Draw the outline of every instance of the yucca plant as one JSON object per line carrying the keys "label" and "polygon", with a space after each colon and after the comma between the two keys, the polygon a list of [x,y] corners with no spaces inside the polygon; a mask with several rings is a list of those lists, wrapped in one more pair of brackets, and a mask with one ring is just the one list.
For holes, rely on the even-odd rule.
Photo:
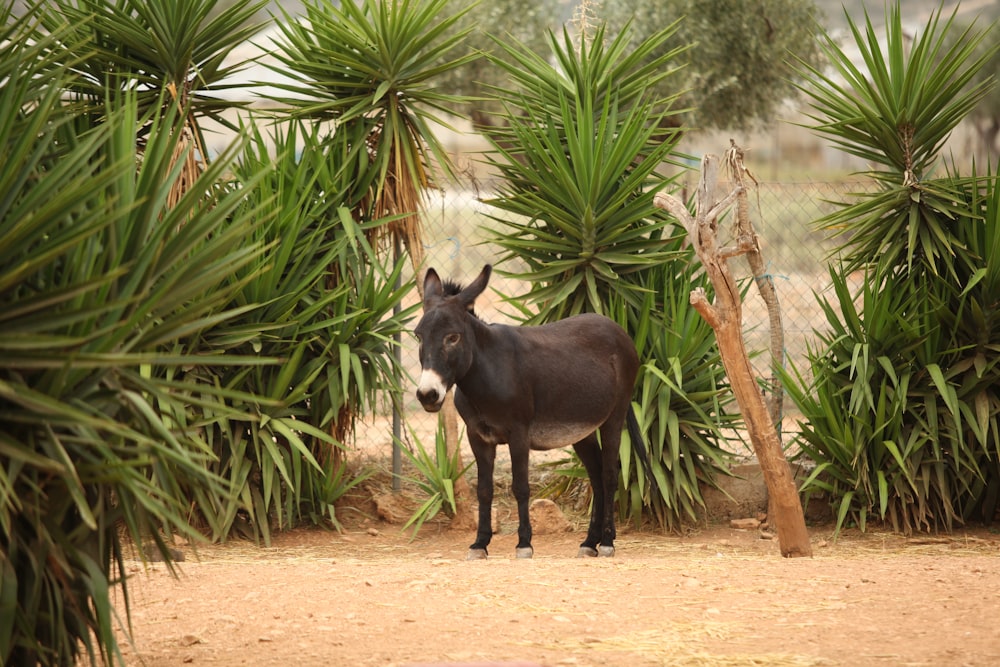
{"label": "yucca plant", "polygon": [[[931,15],[926,26],[907,44],[898,1],[887,10],[885,35],[878,34],[866,12],[864,26],[859,26],[846,14],[848,25],[865,67],[859,67],[829,34],[824,37],[822,48],[834,74],[802,64],[803,89],[814,111],[807,114],[815,123],[810,128],[846,152],[878,167],[864,172],[880,187],[862,196],[849,207],[822,220],[820,225],[845,239],[839,250],[847,271],[868,267],[878,257],[881,265],[955,276],[953,264],[965,255],[954,243],[953,218],[965,212],[956,202],[951,179],[932,179],[934,168],[940,165],[940,153],[948,136],[986,94],[990,80],[967,86],[995,49],[978,48],[987,33],[969,27],[958,40],[945,39],[954,24],[955,13],[942,23],[940,10]],[[914,269],[915,260],[924,264],[924,269]]]}
{"label": "yucca plant", "polygon": [[413,526],[413,536],[416,536],[424,522],[434,518],[443,508],[453,516],[457,512],[455,489],[455,482],[464,475],[472,464],[463,465],[460,457],[456,451],[449,452],[445,435],[444,423],[439,422],[435,436],[434,452],[429,451],[415,431],[411,429],[412,449],[400,441],[401,450],[419,475],[415,477],[404,476],[403,479],[411,482],[422,491],[426,498],[404,525],[403,530]]}
{"label": "yucca plant", "polygon": [[732,400],[714,336],[710,327],[690,304],[690,291],[699,287],[711,293],[711,283],[698,264],[686,258],[694,255],[690,248],[680,251],[681,239],[674,239],[683,259],[651,269],[644,277],[647,293],[644,307],[630,313],[627,328],[633,332],[640,357],[645,360],[637,384],[636,410],[642,430],[646,434],[652,466],[652,479],[647,479],[644,467],[634,459],[629,466],[624,443],[622,449],[622,485],[619,497],[630,501],[619,503],[623,515],[627,507],[633,522],[640,517],[639,492],[645,489],[645,505],[654,520],[663,528],[675,529],[684,521],[697,520],[704,516],[702,487],[713,487],[720,476],[730,475],[729,468],[741,445],[729,443],[730,434],[738,432],[741,423],[738,411],[728,409]]}
{"label": "yucca plant", "polygon": [[[359,470],[356,482],[338,452],[348,444],[342,434],[353,432],[352,416],[378,410],[381,395],[398,391],[393,347],[415,307],[400,305],[410,289],[399,288],[401,264],[385,273],[366,239],[366,227],[389,224],[387,219],[358,224],[349,213],[361,196],[356,183],[365,180],[350,152],[365,146],[344,135],[324,136],[320,130],[292,121],[248,127],[249,140],[232,175],[248,191],[242,212],[258,221],[250,240],[268,250],[231,279],[238,287],[233,307],[261,304],[192,341],[199,349],[283,359],[279,366],[204,368],[197,371],[205,383],[227,389],[230,413],[203,415],[218,462],[211,468],[232,483],[232,494],[217,510],[224,535],[239,520],[240,527],[269,544],[271,525],[281,529],[305,521],[337,523],[334,502],[365,474]],[[334,485],[326,483],[331,475],[344,481]]]}
{"label": "yucca plant", "polygon": [[[245,243],[253,220],[234,215],[243,191],[221,192],[215,187],[230,156],[222,155],[171,208],[165,205],[171,182],[179,170],[172,160],[178,145],[178,106],[164,99],[164,118],[141,116],[135,95],[108,95],[104,112],[109,121],[81,135],[63,95],[75,80],[68,66],[88,44],[75,42],[72,30],[36,31],[34,7],[20,20],[5,12],[0,45],[0,141],[6,161],[0,179],[0,355],[0,528],[3,532],[0,566],[0,659],[6,664],[70,665],[82,658],[93,663],[119,661],[110,586],[120,581],[127,614],[126,544],[135,543],[146,558],[149,543],[170,563],[169,535],[179,533],[194,541],[202,537],[188,524],[189,512],[206,510],[228,492],[225,482],[207,469],[212,454],[197,425],[181,408],[190,400],[222,405],[221,393],[179,377],[185,368],[201,364],[262,364],[274,360],[204,358],[175,352],[177,343],[236,314],[226,310],[234,288],[225,281],[263,251],[259,245]],[[135,128],[149,124],[148,142],[141,161],[136,151]]]}
{"label": "yucca plant", "polygon": [[[492,58],[517,85],[496,93],[507,105],[506,125],[489,131],[494,150],[488,159],[504,178],[496,197],[489,199],[498,227],[492,240],[527,267],[513,276],[528,280],[531,286],[522,309],[527,323],[542,323],[584,312],[599,312],[614,318],[632,334],[644,364],[637,385],[636,409],[652,455],[652,480],[634,456],[627,437],[620,452],[622,468],[619,505],[622,516],[639,523],[647,509],[662,527],[676,527],[681,520],[696,518],[701,501],[700,483],[710,483],[727,465],[721,430],[733,421],[724,415],[723,374],[709,329],[689,305],[688,291],[706,280],[691,269],[689,255],[651,198],[666,182],[656,170],[672,158],[677,136],[664,120],[671,113],[670,100],[649,97],[649,84],[669,75],[676,50],[642,64],[677,30],[675,25],[664,28],[632,50],[627,26],[614,40],[606,40],[603,25],[579,45],[564,31],[561,42],[549,34],[552,60],[519,44],[496,41],[507,59]],[[572,454],[558,466],[558,478],[544,493],[563,491],[570,481],[587,479],[579,460]]]}
{"label": "yucca plant", "polygon": [[[358,218],[373,219],[393,217],[393,223],[370,230],[375,236],[400,240],[409,251],[415,272],[420,268],[423,258],[418,212],[424,191],[435,183],[434,168],[450,176],[452,163],[434,131],[434,124],[443,125],[449,107],[459,100],[435,87],[435,78],[474,58],[475,54],[451,58],[451,54],[471,28],[455,29],[464,11],[447,13],[448,0],[398,0],[390,3],[377,0],[306,0],[304,17],[293,17],[283,10],[275,67],[294,82],[277,85],[292,95],[274,98],[295,117],[319,121],[334,121],[360,138],[368,149],[373,168],[364,167],[371,196]],[[392,246],[375,241],[376,250]]]}
{"label": "yucca plant", "polygon": [[859,300],[863,310],[856,312],[855,297],[842,273],[831,269],[835,298],[821,301],[830,328],[809,351],[811,382],[799,373],[788,385],[789,395],[804,416],[795,442],[801,453],[798,458],[816,463],[802,490],[808,495],[826,496],[833,504],[838,532],[845,524],[865,528],[871,520],[890,520],[898,529],[950,524],[953,519],[952,502],[955,492],[945,474],[946,459],[937,430],[927,431],[926,410],[938,407],[933,395],[920,395],[932,389],[926,368],[933,358],[910,364],[927,347],[928,325],[936,310],[919,301],[895,278],[886,279],[887,290],[864,284]]}
{"label": "yucca plant", "polygon": [[266,4],[265,0],[237,0],[220,4],[215,0],[173,0],[169,2],[147,2],[135,0],[56,0],[40,4],[44,28],[67,33],[74,41],[84,46],[74,53],[74,70],[79,74],[71,83],[69,91],[80,106],[80,118],[91,124],[106,122],[104,101],[109,94],[134,93],[144,123],[135,129],[140,146],[151,129],[150,123],[164,112],[167,105],[176,104],[181,111],[173,114],[180,137],[174,157],[184,165],[176,175],[169,203],[174,204],[195,179],[210,156],[199,120],[210,119],[234,130],[234,126],[224,113],[228,109],[247,105],[247,101],[237,101],[224,94],[232,88],[247,86],[233,81],[233,76],[250,63],[231,59],[231,54],[261,28],[262,23],[253,18]]}
{"label": "yucca plant", "polygon": [[666,247],[659,232],[667,220],[652,204],[652,196],[665,183],[656,171],[675,149],[676,131],[662,128],[664,117],[672,113],[669,100],[649,98],[648,83],[669,75],[673,52],[642,65],[644,59],[676,30],[670,25],[633,50],[627,49],[628,29],[606,45],[604,27],[599,28],[592,41],[575,44],[567,31],[560,42],[551,32],[548,39],[555,63],[517,43],[497,42],[508,58],[493,57],[494,64],[506,70],[515,86],[495,92],[507,107],[504,127],[491,128],[489,136],[494,149],[487,159],[503,178],[496,196],[489,199],[498,227],[491,240],[526,264],[524,272],[507,274],[530,281],[532,287],[524,297],[539,309],[530,322],[551,321],[582,312],[605,312],[610,294],[623,295],[635,309],[644,301],[634,279],[642,270],[676,257],[675,251]]}
{"label": "yucca plant", "polygon": [[[866,173],[879,185],[875,193],[859,196],[817,224],[843,236],[842,259],[832,270],[835,300],[822,300],[828,327],[809,354],[809,371],[786,376],[786,386],[804,415],[799,447],[815,468],[803,490],[827,492],[836,510],[838,531],[846,522],[864,527],[873,518],[889,521],[899,531],[950,529],[958,521],[977,515],[989,519],[997,507],[1000,440],[997,425],[997,366],[991,360],[998,342],[991,312],[1000,301],[1000,284],[996,280],[998,209],[995,176],[962,176],[940,164],[939,152],[946,137],[985,93],[984,85],[965,86],[994,49],[977,50],[985,34],[968,29],[958,41],[944,39],[955,17],[942,22],[938,11],[909,46],[904,44],[898,3],[887,15],[887,39],[880,40],[867,16],[863,30],[848,20],[868,73],[861,71],[830,38],[824,47],[846,85],[816,72],[813,86],[804,88],[812,101],[817,129],[844,149],[880,167]],[[857,293],[850,291],[848,277],[857,270],[863,277]]]}
{"label": "yucca plant", "polygon": [[[296,18],[283,11],[277,50],[278,69],[293,82],[278,85],[291,95],[276,96],[275,100],[290,116],[314,122],[333,122],[337,135],[350,138],[347,152],[358,169],[357,190],[365,196],[352,204],[351,214],[356,221],[389,220],[390,224],[364,227],[373,249],[382,257],[391,253],[398,264],[397,249],[406,247],[414,277],[422,275],[424,254],[419,214],[426,190],[435,186],[437,175],[451,176],[451,162],[434,129],[460,99],[435,88],[438,77],[477,57],[473,54],[453,56],[470,28],[458,28],[463,11],[448,13],[449,0],[398,0],[390,3],[377,0],[306,0],[304,17]],[[354,415],[347,410],[338,416],[334,435],[340,439],[345,433],[344,424],[353,423]],[[447,408],[441,415],[456,421],[457,413]],[[334,281],[344,278],[330,271]],[[457,443],[449,443],[453,451],[459,451]]]}

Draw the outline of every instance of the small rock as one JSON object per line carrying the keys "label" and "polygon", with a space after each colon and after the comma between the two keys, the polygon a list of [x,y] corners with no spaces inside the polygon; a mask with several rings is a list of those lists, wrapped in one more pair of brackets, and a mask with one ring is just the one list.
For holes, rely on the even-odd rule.
{"label": "small rock", "polygon": [[369,527],[366,532],[369,536],[376,537],[380,534],[378,530],[373,527]]}
{"label": "small rock", "polygon": [[750,530],[759,528],[761,522],[755,518],[743,518],[741,519],[732,519],[730,522],[730,526],[735,529]]}
{"label": "small rock", "polygon": [[531,502],[529,510],[533,533],[537,535],[544,535],[570,531],[572,527],[560,508],[551,499],[540,498]]}

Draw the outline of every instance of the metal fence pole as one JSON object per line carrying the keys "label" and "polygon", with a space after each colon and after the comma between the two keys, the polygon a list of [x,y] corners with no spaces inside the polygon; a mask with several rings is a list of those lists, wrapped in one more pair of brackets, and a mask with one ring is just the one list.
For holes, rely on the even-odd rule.
{"label": "metal fence pole", "polygon": [[[393,401],[393,408],[392,431],[393,435],[392,452],[392,490],[397,493],[401,488],[401,479],[402,455],[401,448],[402,397],[398,392]],[[401,333],[397,331],[394,335],[395,346],[393,352],[395,364],[397,387],[402,386],[402,379],[399,375],[402,365]],[[397,237],[394,241],[394,261],[397,265],[401,258],[400,241]],[[398,319],[401,311],[401,305],[397,302],[394,308],[394,317]],[[401,277],[397,275],[395,287],[397,291],[401,288]]]}

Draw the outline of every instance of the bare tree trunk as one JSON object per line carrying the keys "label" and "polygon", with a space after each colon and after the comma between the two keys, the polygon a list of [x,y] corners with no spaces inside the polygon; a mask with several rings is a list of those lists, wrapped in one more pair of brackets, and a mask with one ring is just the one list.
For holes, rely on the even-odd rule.
{"label": "bare tree trunk", "polygon": [[780,306],[772,275],[768,272],[760,250],[759,240],[750,217],[750,208],[746,179],[749,178],[756,185],[756,180],[745,166],[743,150],[731,139],[730,148],[726,153],[724,160],[734,184],[741,189],[737,197],[736,237],[742,245],[748,247],[745,256],[760,294],[765,303],[769,319],[769,329],[771,360],[771,370],[766,397],[769,412],[780,442],[782,429],[782,406],[784,398],[783,388],[779,375],[779,370],[784,364],[784,338]]}
{"label": "bare tree trunk", "polygon": [[756,247],[756,238],[737,238],[737,246],[719,248],[717,236],[717,219],[723,211],[737,201],[743,188],[739,185],[719,203],[714,200],[714,192],[718,176],[719,162],[717,156],[707,155],[702,160],[702,173],[696,196],[696,213],[693,218],[685,205],[669,194],[661,193],[656,196],[655,203],[675,216],[685,227],[692,245],[703,264],[715,290],[716,303],[710,304],[703,289],[694,289],[690,296],[690,302],[715,331],[722,361],[744,420],[768,490],[781,553],[785,557],[812,556],[812,550],[801,504],[793,476],[747,354],[742,331],[742,306],[739,291],[728,265],[728,258],[743,254]]}

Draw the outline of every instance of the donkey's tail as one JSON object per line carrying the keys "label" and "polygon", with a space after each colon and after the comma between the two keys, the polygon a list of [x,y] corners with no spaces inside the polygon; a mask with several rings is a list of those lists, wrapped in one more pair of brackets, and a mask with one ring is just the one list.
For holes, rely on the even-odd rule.
{"label": "donkey's tail", "polygon": [[648,478],[652,480],[653,476],[651,462],[645,442],[633,408],[630,404],[626,419],[628,431],[633,449],[640,459],[641,459]]}

